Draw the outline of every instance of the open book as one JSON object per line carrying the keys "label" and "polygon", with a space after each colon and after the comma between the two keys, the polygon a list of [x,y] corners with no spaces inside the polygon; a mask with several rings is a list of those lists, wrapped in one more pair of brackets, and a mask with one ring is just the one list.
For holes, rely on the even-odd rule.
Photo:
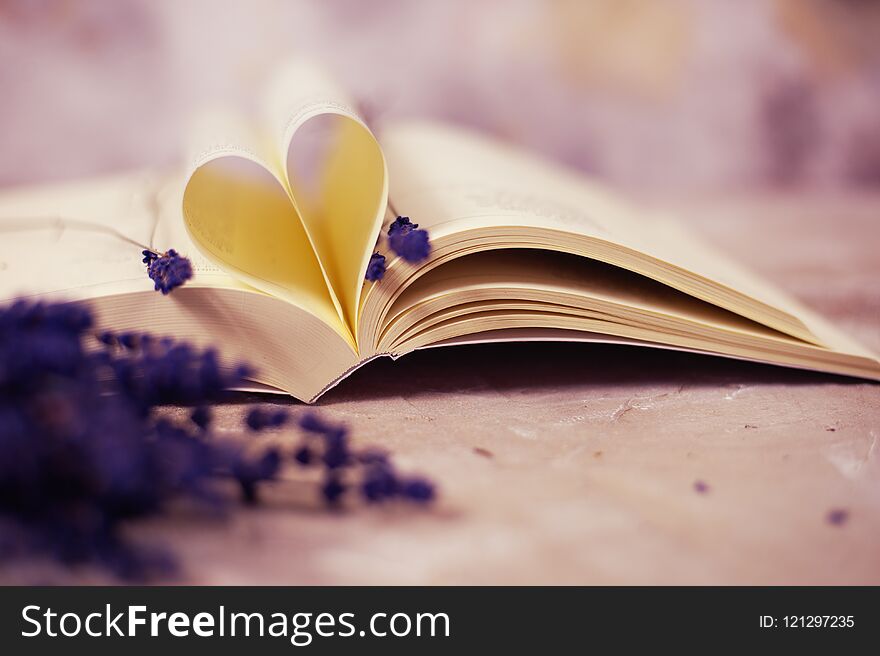
{"label": "open book", "polygon": [[[228,364],[244,360],[256,366],[255,389],[283,391],[310,403],[360,365],[382,354],[397,357],[424,347],[509,340],[562,340],[611,342],[680,349],[874,379],[880,378],[879,359],[794,301],[708,249],[667,218],[645,214],[591,181],[474,134],[429,122],[385,125],[376,139],[340,89],[312,67],[294,63],[279,74],[249,120],[219,114],[199,120],[192,166],[187,172],[142,173],[64,185],[9,191],[0,196],[0,300],[41,294],[90,302],[103,326],[119,331],[148,331],[217,346]],[[175,248],[193,261],[195,279],[166,297],[152,291],[137,248],[112,231],[159,251]],[[430,232],[432,251],[427,261],[415,265],[392,256],[383,235],[398,212]],[[386,275],[377,282],[365,282],[365,270],[375,249],[389,257]]]}

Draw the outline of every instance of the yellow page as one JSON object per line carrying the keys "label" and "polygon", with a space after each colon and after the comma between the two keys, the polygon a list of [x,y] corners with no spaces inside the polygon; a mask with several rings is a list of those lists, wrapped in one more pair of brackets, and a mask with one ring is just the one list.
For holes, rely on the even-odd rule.
{"label": "yellow page", "polygon": [[342,334],[346,332],[314,251],[298,214],[291,201],[283,170],[273,158],[267,133],[258,131],[243,118],[224,113],[204,114],[195,129],[192,170],[183,193],[183,221],[192,240],[208,259],[235,277],[256,288],[284,299],[312,313]]}
{"label": "yellow page", "polygon": [[[275,149],[274,158],[282,164],[290,190],[291,199],[300,216],[332,290],[339,302],[343,319],[353,335],[356,331],[360,297],[365,273],[385,212],[388,190],[387,174],[384,157],[376,139],[359,116],[347,94],[318,67],[303,61],[293,61],[278,72],[263,99],[263,112]],[[309,144],[298,138],[300,134],[319,143],[321,154],[296,167],[297,156]],[[309,175],[317,178],[317,184],[310,184]]]}
{"label": "yellow page", "polygon": [[[354,336],[363,278],[384,215],[388,192],[384,158],[374,137],[355,113],[344,94],[316,67],[296,61],[280,70],[266,92],[259,115],[249,122],[241,119],[202,121],[198,143],[192,174],[185,189],[183,207],[185,224],[195,243],[213,261],[249,284],[307,309],[332,326],[356,348]],[[298,153],[297,135],[317,123],[326,124],[323,153],[314,190],[292,164]]]}

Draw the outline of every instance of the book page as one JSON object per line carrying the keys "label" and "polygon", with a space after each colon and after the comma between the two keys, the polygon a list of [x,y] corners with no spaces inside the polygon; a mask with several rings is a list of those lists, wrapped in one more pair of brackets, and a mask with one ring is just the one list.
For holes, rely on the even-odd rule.
{"label": "book page", "polygon": [[297,60],[283,67],[275,77],[263,100],[263,114],[275,148],[274,158],[282,164],[292,200],[320,262],[330,287],[338,300],[343,317],[352,335],[356,332],[360,295],[365,272],[385,213],[388,185],[384,156],[374,136],[359,116],[347,95],[322,69],[306,61]]}
{"label": "book page", "polygon": [[664,216],[648,215],[584,177],[528,156],[510,147],[460,129],[429,123],[411,123],[391,126],[381,134],[391,177],[391,199],[398,211],[409,215],[432,233],[432,239],[454,251],[455,241],[468,240],[470,249],[480,249],[480,234],[493,233],[493,247],[538,245],[539,235],[547,247],[584,254],[584,243],[595,251],[589,255],[651,276],[680,290],[807,341],[852,351],[859,347],[760,278],[751,275],[708,248]]}
{"label": "book page", "polygon": [[656,319],[658,324],[671,318],[681,319],[693,324],[707,326],[742,335],[753,334],[767,338],[796,342],[793,338],[627,270],[578,256],[539,250],[492,250],[461,257],[433,270],[408,287],[396,300],[389,314],[389,327],[397,320],[403,324],[415,325],[413,309],[431,304],[440,308],[482,299],[490,301],[517,299],[532,299],[552,305],[567,305],[573,308],[603,308],[620,316],[634,315]]}
{"label": "book page", "polygon": [[188,243],[159,244],[159,225],[170,222],[173,216],[180,224],[178,199],[169,176],[152,172],[136,172],[79,182],[37,186],[0,193],[0,299],[7,300],[36,291],[73,300],[86,300],[103,295],[153,290],[153,282],[147,277],[140,250],[147,247],[163,250],[172,246],[180,249],[182,253],[197,256],[193,261],[195,276],[191,286],[237,287],[238,283],[206,261],[200,259]]}
{"label": "book page", "polygon": [[415,213],[420,224],[438,237],[474,227],[531,227],[605,240],[678,264],[696,273],[703,272],[719,283],[746,287],[758,297],[765,291],[719,268],[715,269],[688,248],[666,234],[667,227],[596,183],[565,169],[529,156],[514,148],[467,131],[434,123],[409,123],[390,127],[382,136],[392,176],[392,199],[400,211]]}
{"label": "book page", "polygon": [[388,126],[381,135],[391,177],[391,197],[398,212],[415,215],[415,220],[438,236],[477,226],[538,227],[604,239],[639,249],[649,247],[651,242],[650,225],[639,219],[637,212],[598,185],[568,171],[534,159],[513,148],[474,133],[442,124],[414,122]]}
{"label": "book page", "polygon": [[408,286],[392,305],[380,343],[380,351],[400,352],[442,338],[444,330],[478,327],[483,318],[503,322],[505,314],[521,324],[530,320],[534,327],[544,326],[561,317],[570,324],[574,318],[605,322],[621,335],[646,337],[649,331],[655,341],[677,345],[687,344],[724,353],[763,357],[766,361],[795,362],[817,368],[879,378],[880,362],[857,351],[832,351],[807,343],[622,268],[583,257],[544,250],[505,249],[480,252],[455,259],[431,271]]}

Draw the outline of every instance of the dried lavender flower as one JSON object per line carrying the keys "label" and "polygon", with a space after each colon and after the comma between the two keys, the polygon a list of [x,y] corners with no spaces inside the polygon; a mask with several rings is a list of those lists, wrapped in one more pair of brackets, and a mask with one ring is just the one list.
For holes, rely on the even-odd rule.
{"label": "dried lavender flower", "polygon": [[341,499],[346,490],[346,486],[342,483],[336,475],[330,475],[322,486],[321,491],[326,502],[330,505],[336,505]]}
{"label": "dried lavender flower", "polygon": [[182,256],[175,249],[170,249],[166,252],[161,254],[151,250],[146,249],[142,251],[143,257],[142,262],[147,265],[147,271],[149,278],[155,282],[154,289],[165,295],[169,294],[172,290],[180,286],[193,277],[193,270],[190,260]]}
{"label": "dried lavender flower", "polygon": [[202,430],[206,430],[209,428],[212,418],[212,414],[210,410],[207,406],[199,406],[194,409],[190,415],[190,418],[193,423]]}
{"label": "dried lavender flower", "polygon": [[63,562],[97,561],[124,576],[143,576],[159,562],[170,562],[153,554],[141,563],[142,552],[122,541],[118,529],[121,523],[157,513],[171,497],[181,494],[199,494],[218,463],[213,452],[184,429],[152,416],[153,396],[145,392],[144,382],[158,369],[173,370],[187,364],[171,360],[168,352],[147,355],[117,348],[118,338],[102,332],[100,342],[109,347],[98,352],[84,347],[92,321],[88,309],[74,304],[48,304],[20,301],[0,309],[0,518],[19,526],[17,543],[21,551],[47,551]]}
{"label": "dried lavender flower", "polygon": [[264,429],[273,427],[275,428],[283,426],[289,418],[289,414],[284,410],[271,411],[260,407],[255,407],[250,410],[246,416],[245,421],[246,425],[253,431],[260,431]]}
{"label": "dried lavender flower", "polygon": [[[244,365],[231,372],[222,369],[214,349],[201,350],[166,337],[157,339],[143,333],[92,332],[92,318],[87,308],[74,304],[19,301],[0,309],[0,559],[22,554],[46,553],[65,563],[95,562],[123,577],[139,579],[173,572],[174,561],[169,553],[147,550],[122,538],[120,528],[125,523],[163,513],[171,500],[181,497],[223,505],[230,501],[215,484],[222,477],[237,480],[246,503],[256,503],[260,484],[274,479],[289,456],[278,444],[267,448],[242,440],[221,440],[211,430],[211,413],[207,405],[222,399],[228,390],[253,373]],[[386,456],[373,450],[353,451],[346,427],[328,422],[309,411],[298,420],[306,440],[292,451],[291,461],[325,470],[320,492],[327,504],[339,504],[350,489],[371,480],[370,466],[383,468],[387,488],[372,501],[395,497],[416,501],[430,500],[434,487],[421,479],[399,479]],[[286,409],[252,408],[248,422],[261,428],[282,426],[290,420]],[[189,416],[178,422],[158,412],[168,404],[194,407]]]}
{"label": "dried lavender flower", "polygon": [[386,270],[386,260],[385,256],[377,252],[374,252],[371,257],[367,267],[365,278],[368,281],[374,282],[380,280],[384,277]]}
{"label": "dried lavender flower", "polygon": [[427,230],[418,230],[418,224],[412,224],[409,217],[398,216],[390,226],[387,233],[389,246],[398,256],[411,263],[417,263],[426,260],[432,250]]}
{"label": "dried lavender flower", "polygon": [[[396,471],[389,457],[385,452],[369,447],[358,451],[351,447],[347,429],[344,425],[327,422],[311,411],[300,416],[299,424],[305,435],[305,441],[294,451],[293,458],[300,466],[323,466],[326,478],[322,493],[328,504],[336,505],[349,490],[356,486],[367,503],[379,503],[395,499],[399,499],[417,503],[431,502],[436,496],[435,487],[429,480],[419,477],[401,477]],[[355,486],[340,483],[343,474],[349,479],[354,478],[357,482]]]}

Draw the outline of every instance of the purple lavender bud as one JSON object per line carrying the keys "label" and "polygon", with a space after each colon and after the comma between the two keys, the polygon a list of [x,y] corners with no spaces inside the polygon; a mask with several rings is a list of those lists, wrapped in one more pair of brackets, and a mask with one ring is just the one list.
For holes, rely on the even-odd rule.
{"label": "purple lavender bud", "polygon": [[269,415],[269,425],[273,427],[281,427],[288,421],[289,417],[289,413],[285,410],[277,410]]}
{"label": "purple lavender bud", "polygon": [[156,291],[160,291],[163,295],[167,295],[174,289],[180,286],[193,277],[193,271],[191,263],[187,258],[180,256],[174,249],[170,249],[165,253],[161,255],[154,253],[148,256],[146,250],[144,259],[149,277],[155,282],[154,287]]}
{"label": "purple lavender bud", "polygon": [[412,230],[407,232],[402,232],[390,237],[388,241],[390,248],[399,256],[408,262],[413,263],[418,263],[427,259],[431,251],[428,232],[424,230]]}
{"label": "purple lavender bud", "polygon": [[375,251],[371,257],[366,271],[365,280],[373,282],[380,280],[384,277],[386,270],[386,260],[385,256]]}
{"label": "purple lavender bud", "polygon": [[412,478],[402,483],[401,489],[401,495],[410,500],[419,503],[426,503],[432,501],[435,496],[435,488],[431,482],[422,478]]}
{"label": "purple lavender bud", "polygon": [[255,431],[259,431],[271,427],[276,428],[284,425],[287,421],[289,416],[286,410],[271,411],[258,407],[250,409],[246,417],[246,422],[249,428]]}
{"label": "purple lavender bud", "polygon": [[255,370],[249,366],[244,364],[240,364],[234,369],[233,376],[237,383],[241,382],[254,376],[255,374]]}
{"label": "purple lavender bud", "polygon": [[242,455],[235,461],[232,467],[232,474],[238,482],[241,488],[244,501],[249,504],[255,503],[257,499],[257,491],[256,484],[262,481],[270,480],[276,476],[280,468],[281,458],[278,449],[271,449],[255,459]]}
{"label": "purple lavender bud", "polygon": [[207,406],[199,406],[193,410],[190,416],[191,421],[203,431],[209,427],[212,419],[212,414],[210,410]]}
{"label": "purple lavender bud", "polygon": [[428,232],[424,230],[418,230],[418,224],[411,223],[409,218],[404,216],[398,216],[390,226],[387,233],[389,246],[398,256],[411,263],[417,263],[427,259],[431,250]]}
{"label": "purple lavender bud", "polygon": [[328,469],[335,469],[340,468],[348,464],[350,460],[350,455],[346,443],[337,443],[327,446],[322,460]]}
{"label": "purple lavender bud", "polygon": [[322,486],[321,489],[322,496],[329,505],[333,505],[337,504],[346,490],[346,488],[336,476],[329,476]]}
{"label": "purple lavender bud", "polygon": [[274,478],[280,469],[281,461],[281,457],[280,452],[276,449],[270,449],[261,457],[258,463],[258,472],[262,480],[268,480]]}
{"label": "purple lavender bud", "polygon": [[270,416],[266,411],[259,407],[255,407],[250,410],[246,416],[245,422],[250,429],[254,431],[261,431],[270,425]]}
{"label": "purple lavender bud", "polygon": [[392,237],[398,235],[407,233],[418,228],[418,224],[412,224],[408,216],[397,216],[395,220],[391,223],[387,232],[388,237]]}
{"label": "purple lavender bud", "polygon": [[326,437],[337,435],[343,435],[347,432],[344,426],[333,424],[326,422],[315,413],[310,411],[302,415],[299,420],[299,424],[301,429],[307,432],[325,436]]}
{"label": "purple lavender bud", "polygon": [[303,466],[307,466],[312,463],[314,457],[312,451],[305,445],[298,448],[294,453],[294,458],[299,464]]}
{"label": "purple lavender bud", "polygon": [[381,502],[390,498],[399,492],[399,483],[391,467],[386,465],[371,466],[365,476],[362,482],[361,487],[362,494],[368,502],[375,503]]}
{"label": "purple lavender bud", "polygon": [[99,342],[108,346],[113,346],[117,344],[117,340],[114,334],[108,331],[103,331],[96,336]]}

